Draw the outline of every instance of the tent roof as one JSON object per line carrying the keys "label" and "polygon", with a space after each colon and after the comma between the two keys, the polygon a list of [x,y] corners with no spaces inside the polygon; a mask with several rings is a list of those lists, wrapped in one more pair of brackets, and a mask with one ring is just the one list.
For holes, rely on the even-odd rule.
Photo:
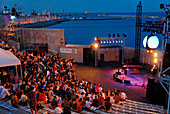
{"label": "tent roof", "polygon": [[0,48],[0,67],[4,67],[11,66],[21,65],[21,63],[19,59],[9,51],[4,50]]}

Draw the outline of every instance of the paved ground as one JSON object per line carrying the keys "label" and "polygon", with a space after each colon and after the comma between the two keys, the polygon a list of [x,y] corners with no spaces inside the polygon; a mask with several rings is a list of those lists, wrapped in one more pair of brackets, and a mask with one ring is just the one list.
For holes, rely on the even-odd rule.
{"label": "paved ground", "polygon": [[[145,97],[146,97],[146,88],[142,87],[139,85],[129,85],[121,84],[117,82],[115,82],[112,78],[113,73],[114,73],[117,66],[115,67],[111,65],[107,65],[106,67],[100,68],[96,68],[88,66],[87,66],[76,64],[74,68],[75,70],[75,72],[74,72],[77,77],[77,79],[81,80],[84,79],[90,81],[90,82],[98,84],[102,84],[105,90],[109,89],[111,90],[115,88],[119,90],[124,90],[127,95],[129,99],[139,101],[146,102],[150,103],[149,102]],[[143,72],[137,75],[136,76],[137,77],[138,77],[142,80],[144,80],[144,76],[146,73],[142,71]],[[135,77],[135,75],[133,75],[134,77]],[[145,80],[147,80],[146,78]]]}

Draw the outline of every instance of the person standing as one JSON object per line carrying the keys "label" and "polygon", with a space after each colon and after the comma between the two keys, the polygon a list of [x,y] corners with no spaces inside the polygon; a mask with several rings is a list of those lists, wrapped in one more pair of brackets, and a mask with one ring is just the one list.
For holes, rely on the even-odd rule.
{"label": "person standing", "polygon": [[31,113],[33,114],[33,109],[35,109],[35,114],[37,114],[37,101],[35,93],[33,90],[34,90],[34,87],[31,87],[30,90],[29,94],[28,92],[28,97],[30,101],[29,105],[30,103]]}

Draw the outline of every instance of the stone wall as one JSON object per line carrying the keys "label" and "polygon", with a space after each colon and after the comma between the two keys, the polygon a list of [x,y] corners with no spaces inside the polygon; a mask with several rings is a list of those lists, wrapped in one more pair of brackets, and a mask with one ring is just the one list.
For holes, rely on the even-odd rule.
{"label": "stone wall", "polygon": [[56,51],[59,46],[65,45],[65,43],[64,30],[62,29],[45,29],[29,28],[23,28],[25,29],[20,29],[20,33],[21,33],[19,37],[21,41],[21,45],[25,45],[25,46],[29,44],[36,44],[34,43],[41,44],[48,44],[48,49]]}

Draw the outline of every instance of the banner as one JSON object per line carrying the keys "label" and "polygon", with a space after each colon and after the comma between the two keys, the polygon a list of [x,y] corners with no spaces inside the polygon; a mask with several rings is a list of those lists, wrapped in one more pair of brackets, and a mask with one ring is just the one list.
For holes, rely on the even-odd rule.
{"label": "banner", "polygon": [[60,53],[66,53],[73,54],[77,54],[77,49],[67,48],[60,48]]}

